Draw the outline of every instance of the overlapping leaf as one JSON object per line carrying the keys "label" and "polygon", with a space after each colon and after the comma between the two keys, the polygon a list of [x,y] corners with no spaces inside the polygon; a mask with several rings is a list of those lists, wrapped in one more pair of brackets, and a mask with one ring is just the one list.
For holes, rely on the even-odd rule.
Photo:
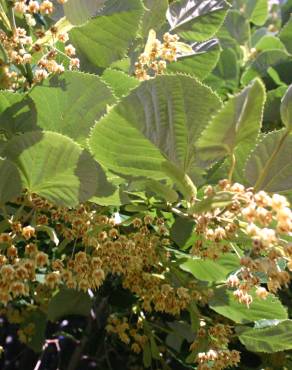
{"label": "overlapping leaf", "polygon": [[114,93],[116,97],[120,98],[127,95],[131,90],[139,85],[139,80],[121,71],[113,69],[108,68],[104,72],[102,76],[102,80],[104,81],[110,86]]}
{"label": "overlapping leaf", "polygon": [[142,83],[110,111],[108,115],[101,119],[93,129],[89,142],[91,150],[97,160],[106,167],[114,171],[127,175],[148,177],[156,179],[165,178],[165,168],[173,166],[183,174],[191,170],[194,162],[194,145],[209,118],[221,105],[220,101],[217,96],[213,94],[211,90],[194,79],[190,77],[179,75],[164,75]]}
{"label": "overlapping leaf", "polygon": [[283,320],[274,325],[265,328],[259,329],[254,328],[250,328],[240,332],[239,338],[242,343],[249,351],[256,352],[260,352],[271,353],[288,350],[292,350],[292,320]]}
{"label": "overlapping leaf", "polygon": [[214,282],[220,282],[225,281],[227,277],[230,273],[234,272],[240,268],[240,264],[238,256],[234,254],[229,253],[222,256],[215,261],[208,259],[190,258],[185,262],[180,265],[181,269],[190,273],[196,278],[203,281]]}
{"label": "overlapping leaf", "polygon": [[143,15],[143,6],[141,0],[108,0],[104,8],[98,16],[90,20],[83,26],[73,29],[70,33],[70,38],[77,50],[84,70],[95,71],[99,67],[103,68],[108,67],[111,63],[124,57],[127,49],[135,38],[138,30],[138,27]]}
{"label": "overlapping leaf", "polygon": [[229,99],[220,112],[216,115],[208,126],[204,131],[197,144],[199,160],[205,165],[203,166],[212,164],[225,156],[235,154],[237,163],[241,162],[245,162],[250,151],[253,148],[260,129],[264,102],[265,100],[265,93],[263,85],[259,80],[255,80],[251,85],[247,87],[239,94]]}
{"label": "overlapping leaf", "polygon": [[191,75],[196,77],[202,80],[213,70],[215,66],[218,61],[220,54],[220,48],[218,40],[214,39],[201,43],[194,43],[192,46],[193,52],[184,55],[178,56],[177,61],[169,64],[167,70],[173,72],[179,72]]}
{"label": "overlapping leaf", "polygon": [[33,101],[36,113],[37,126],[42,129],[61,133],[67,135],[81,144],[85,144],[86,138],[88,137],[90,129],[94,124],[95,120],[99,119],[106,111],[107,106],[114,104],[116,100],[108,86],[97,76],[78,72],[66,72],[59,76],[54,76],[44,82],[44,83],[33,88],[29,95]]}
{"label": "overlapping leaf", "polygon": [[100,188],[103,192],[107,192],[107,184],[104,173],[100,166],[96,163],[86,151],[83,151],[81,147],[70,139],[59,134],[50,132],[33,131],[14,137],[5,148],[3,155],[15,164],[21,175],[22,186],[32,192],[44,197],[52,202],[56,204],[67,206],[74,206],[81,202],[86,201],[96,193]]}
{"label": "overlapping leaf", "polygon": [[9,137],[14,134],[21,132],[30,131],[36,129],[36,112],[34,104],[32,100],[27,95],[19,93],[7,91],[1,91],[0,96],[0,131],[3,131],[5,135]]}
{"label": "overlapping leaf", "polygon": [[186,40],[195,41],[203,41],[212,37],[217,31],[223,22],[229,6],[227,2],[223,0],[212,0],[208,1],[204,0],[178,0],[170,4],[167,13],[167,19],[171,27],[171,30],[180,35]]}
{"label": "overlapping leaf", "polygon": [[287,319],[287,311],[281,303],[280,300],[271,294],[264,300],[256,297],[255,293],[252,293],[253,301],[249,308],[245,305],[238,302],[231,291],[222,287],[214,290],[214,295],[209,302],[210,307],[219,314],[237,323],[245,323],[265,319],[276,319],[283,320]]}
{"label": "overlapping leaf", "polygon": [[0,185],[0,206],[20,195],[22,188],[20,174],[17,168],[14,163],[6,159],[0,158],[0,180],[1,178]]}
{"label": "overlapping leaf", "polygon": [[266,50],[257,55],[256,60],[252,61],[249,67],[245,71],[242,76],[241,80],[243,84],[247,84],[256,77],[263,77],[267,76],[268,70],[271,67],[277,67],[289,61],[290,59],[289,55],[286,51],[277,49],[271,50]]}
{"label": "overlapping leaf", "polygon": [[257,188],[263,189],[267,191],[276,192],[287,191],[292,189],[292,134],[287,134],[285,130],[281,130],[267,134],[258,145],[247,162],[245,170],[246,178],[252,186],[257,185]]}

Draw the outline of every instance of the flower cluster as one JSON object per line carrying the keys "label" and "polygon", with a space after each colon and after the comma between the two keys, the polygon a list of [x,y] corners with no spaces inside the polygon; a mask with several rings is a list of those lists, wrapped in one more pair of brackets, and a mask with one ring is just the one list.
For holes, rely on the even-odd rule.
{"label": "flower cluster", "polygon": [[[3,57],[0,61],[0,88],[13,90],[26,89],[48,77],[51,74],[55,74],[62,73],[67,67],[70,69],[78,69],[80,64],[79,59],[75,57],[75,48],[69,44],[65,45],[69,39],[68,33],[62,31],[62,27],[57,24],[49,27],[45,20],[41,23],[37,21],[40,17],[50,16],[54,10],[53,2],[46,0],[40,1],[28,1],[22,0],[16,1],[11,5],[11,17],[6,19],[7,24],[5,29],[0,30],[0,41]],[[58,0],[59,3],[64,4],[67,0]],[[21,20],[22,27],[18,27],[17,23]]]}
{"label": "flower cluster", "polygon": [[[232,334],[232,330],[230,326],[221,324],[217,324],[208,328],[207,327],[205,322],[201,321],[196,340],[191,344],[190,349],[193,352],[197,353],[195,361],[198,365],[198,370],[208,370],[212,369],[216,370],[220,370],[238,365],[240,361],[240,355],[238,351],[228,349],[228,343],[230,342],[230,338]],[[199,351],[202,347],[206,348],[206,352]]]}
{"label": "flower cluster", "polygon": [[[292,213],[286,198],[278,194],[270,195],[263,191],[256,193],[251,188],[247,189],[242,185],[237,183],[231,184],[227,180],[223,180],[215,187],[208,186],[205,190],[205,200],[213,201],[214,206],[204,212],[192,214],[196,224],[196,232],[199,237],[192,249],[192,254],[207,258],[216,259],[223,253],[230,251],[235,251],[240,259],[241,269],[229,277],[227,282],[230,287],[235,288],[234,295],[240,302],[249,305],[252,301],[252,297],[249,293],[254,287],[259,298],[266,299],[268,292],[265,287],[261,287],[259,273],[263,273],[267,278],[267,290],[275,292],[283,286],[287,286],[290,280],[289,272],[279,266],[279,260],[286,261],[287,268],[291,271],[292,263],[291,259],[292,253],[291,246],[286,238],[292,235]],[[235,245],[240,239],[244,244],[244,256],[239,255]],[[223,202],[224,206],[216,206],[216,204],[222,205]]]}
{"label": "flower cluster", "polygon": [[138,320],[137,324],[135,325],[129,323],[127,317],[120,318],[113,314],[108,318],[108,323],[106,327],[107,332],[111,334],[116,334],[123,343],[130,345],[131,350],[135,353],[140,353],[143,349],[145,345],[148,341],[148,337],[145,334],[143,328],[143,324],[142,320]]}
{"label": "flower cluster", "polygon": [[176,61],[177,57],[178,49],[178,43],[179,37],[176,35],[172,35],[166,32],[163,37],[163,41],[162,43],[157,39],[150,40],[150,44],[148,42],[144,51],[139,57],[137,62],[135,64],[135,73],[136,77],[140,80],[148,80],[151,76],[155,76],[164,73],[167,67],[167,62],[171,62]]}

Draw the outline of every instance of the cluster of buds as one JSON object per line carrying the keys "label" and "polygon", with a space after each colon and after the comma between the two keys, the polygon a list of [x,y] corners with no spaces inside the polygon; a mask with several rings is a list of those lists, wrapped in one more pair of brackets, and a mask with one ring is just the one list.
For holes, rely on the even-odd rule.
{"label": "cluster of buds", "polygon": [[[27,199],[18,199],[19,204],[25,203],[33,209],[35,226],[29,225],[23,225],[21,217],[17,220],[12,218],[8,220],[10,228],[0,235],[0,243],[4,244],[3,253],[0,257],[0,282],[2,289],[1,301],[4,305],[16,298],[26,295],[32,295],[31,287],[39,273],[43,275],[43,284],[47,289],[52,291],[61,285],[83,291],[99,289],[108,275],[121,277],[123,288],[128,289],[136,295],[145,311],[152,312],[164,312],[176,315],[186,308],[192,299],[200,302],[205,301],[203,292],[195,286],[180,286],[168,281],[168,269],[161,261],[167,261],[170,257],[169,253],[165,247],[170,244],[169,231],[162,218],[155,218],[149,215],[134,219],[130,226],[121,228],[114,219],[102,214],[103,209],[86,205],[81,205],[74,209],[55,207],[37,196],[32,195]],[[55,230],[56,235],[59,240],[66,240],[70,246],[69,253],[65,253],[58,259],[52,257],[49,251],[42,250],[42,243],[39,239],[38,228],[49,227]]]}
{"label": "cluster of buds", "polygon": [[[48,16],[52,14],[54,10],[53,2],[47,0],[39,1],[31,1],[22,0],[13,2],[11,10],[13,14],[11,22],[7,27],[0,31],[0,41],[3,57],[0,61],[0,89],[7,89],[11,90],[26,89],[48,77],[51,74],[56,74],[61,73],[68,67],[70,69],[78,69],[80,65],[79,59],[75,57],[75,48],[71,45],[61,46],[69,40],[68,34],[58,29],[58,23],[46,30],[45,21],[41,24],[37,23],[36,17]],[[16,26],[20,16],[27,26],[23,28]],[[57,56],[63,59],[62,63],[57,62]],[[67,0],[58,0],[59,4],[64,4]],[[19,16],[15,18],[14,13]]]}
{"label": "cluster of buds", "polygon": [[[197,333],[196,339],[190,346],[190,350],[198,353],[194,361],[198,364],[198,370],[221,370],[229,367],[233,367],[238,365],[240,361],[240,355],[238,351],[228,349],[228,345],[232,334],[232,330],[230,326],[221,324],[217,324],[208,328],[205,321],[200,321],[200,327]],[[206,348],[204,352],[197,352],[202,346]]]}
{"label": "cluster of buds", "polygon": [[[290,280],[289,272],[279,267],[279,260],[285,260],[288,270],[292,270],[292,249],[287,238],[292,235],[292,214],[289,203],[285,197],[278,194],[270,195],[263,191],[255,193],[251,187],[246,189],[243,185],[235,183],[231,184],[228,180],[224,180],[214,187],[208,186],[205,190],[205,199],[223,200],[227,196],[229,201],[224,203],[224,207],[215,207],[205,212],[194,214],[193,217],[196,222],[196,232],[199,238],[192,249],[192,253],[201,257],[216,259],[223,253],[234,250],[234,246],[239,238],[245,241],[244,257],[238,255],[241,267],[236,274],[230,276],[227,283],[230,287],[235,288],[234,295],[239,302],[250,305],[252,301],[250,291],[254,289],[257,296],[263,299],[267,297],[268,291],[275,292],[283,286],[287,286]],[[258,273],[263,273],[267,279],[267,288],[261,287]]]}
{"label": "cluster of buds", "polygon": [[148,40],[147,44],[143,53],[139,56],[138,60],[135,64],[135,75],[140,81],[147,80],[153,76],[159,75],[164,73],[167,67],[167,62],[171,62],[176,61],[177,57],[178,49],[178,43],[179,37],[176,35],[172,35],[168,33],[164,34],[162,43],[157,39],[154,31],[150,31],[150,36],[153,32],[153,34]]}
{"label": "cluster of buds", "polygon": [[106,328],[106,331],[110,334],[114,334],[118,335],[119,339],[124,343],[131,346],[131,350],[135,353],[140,353],[143,349],[145,345],[148,341],[148,337],[144,334],[143,327],[143,323],[140,319],[136,324],[130,324],[127,317],[119,318],[117,315],[113,314],[109,316]]}

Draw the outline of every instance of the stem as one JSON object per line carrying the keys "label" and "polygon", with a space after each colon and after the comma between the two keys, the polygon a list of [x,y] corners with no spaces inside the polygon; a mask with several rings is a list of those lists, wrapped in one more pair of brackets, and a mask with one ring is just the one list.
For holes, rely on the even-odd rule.
{"label": "stem", "polygon": [[286,130],[286,131],[279,142],[277,146],[270,157],[263,169],[254,187],[254,191],[257,192],[261,187],[266,177],[275,158],[278,154],[282,147],[287,137],[289,136],[290,132],[291,131]]}
{"label": "stem", "polygon": [[235,168],[236,163],[236,159],[234,153],[232,153],[231,156],[231,166],[229,171],[228,178],[229,182],[232,182],[232,178]]}

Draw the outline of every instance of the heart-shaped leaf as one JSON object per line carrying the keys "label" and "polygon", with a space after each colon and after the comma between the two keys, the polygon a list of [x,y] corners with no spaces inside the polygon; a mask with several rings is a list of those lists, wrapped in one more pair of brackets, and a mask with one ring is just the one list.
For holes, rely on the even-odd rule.
{"label": "heart-shaped leaf", "polygon": [[107,168],[125,175],[148,177],[157,180],[165,178],[167,173],[173,172],[173,177],[180,177],[185,173],[191,172],[194,164],[194,144],[212,114],[221,107],[221,103],[217,96],[207,87],[190,77],[179,75],[164,75],[142,83],[127,96],[120,101],[110,112],[97,123],[92,132],[89,143],[92,152],[96,159]]}
{"label": "heart-shaped leaf", "polygon": [[79,143],[84,145],[89,134],[91,128],[94,124],[106,111],[107,106],[114,104],[116,100],[108,86],[97,76],[78,72],[66,72],[63,74],[54,76],[44,81],[44,83],[33,88],[29,95],[33,101],[36,111],[38,127],[44,130],[59,132],[70,137]]}
{"label": "heart-shaped leaf", "polygon": [[2,154],[16,165],[20,173],[23,187],[30,191],[46,198],[57,205],[74,206],[89,199],[100,189],[102,193],[108,191],[108,185],[103,171],[99,165],[94,161],[87,151],[82,150],[80,146],[69,138],[56,133],[49,132],[33,131],[14,137],[8,144]]}

